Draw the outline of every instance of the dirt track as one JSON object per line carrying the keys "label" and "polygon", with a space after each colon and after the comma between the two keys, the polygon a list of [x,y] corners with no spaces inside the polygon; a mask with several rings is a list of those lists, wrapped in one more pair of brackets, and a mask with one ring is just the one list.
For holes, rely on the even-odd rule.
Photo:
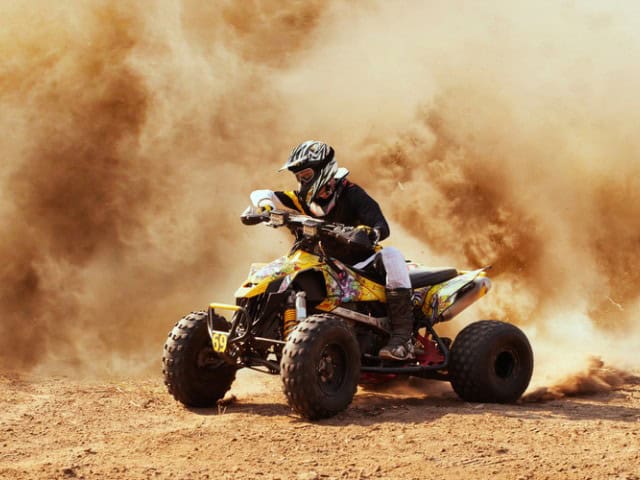
{"label": "dirt track", "polygon": [[359,391],[351,407],[337,417],[316,423],[303,422],[291,414],[280,391],[279,379],[252,372],[240,372],[231,392],[236,398],[218,409],[188,410],[177,404],[166,392],[160,377],[132,381],[81,381],[69,378],[44,378],[13,374],[0,375],[0,478],[120,478],[335,479],[488,478],[522,479],[591,478],[640,479],[640,383],[636,377],[609,393],[516,405],[469,404],[458,400],[446,385],[436,382],[415,382],[398,384],[384,392]]}

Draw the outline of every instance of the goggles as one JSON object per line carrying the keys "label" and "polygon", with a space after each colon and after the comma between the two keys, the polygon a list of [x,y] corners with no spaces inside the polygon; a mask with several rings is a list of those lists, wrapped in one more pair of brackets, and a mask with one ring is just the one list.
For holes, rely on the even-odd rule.
{"label": "goggles", "polygon": [[315,176],[315,171],[311,168],[306,168],[295,173],[295,175],[299,183],[302,185],[306,184],[312,181]]}

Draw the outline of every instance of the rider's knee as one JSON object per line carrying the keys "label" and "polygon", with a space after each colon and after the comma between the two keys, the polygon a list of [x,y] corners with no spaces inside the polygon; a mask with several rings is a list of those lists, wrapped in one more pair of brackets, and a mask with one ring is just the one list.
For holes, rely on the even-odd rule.
{"label": "rider's knee", "polygon": [[386,287],[390,289],[407,288],[411,287],[408,270],[404,256],[396,247],[385,247],[382,250],[380,255],[386,272]]}

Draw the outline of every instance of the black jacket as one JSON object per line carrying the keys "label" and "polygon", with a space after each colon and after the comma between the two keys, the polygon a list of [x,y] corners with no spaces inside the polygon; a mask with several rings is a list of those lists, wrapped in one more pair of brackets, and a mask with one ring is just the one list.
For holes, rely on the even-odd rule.
{"label": "black jacket", "polygon": [[[390,233],[388,224],[377,202],[367,194],[363,188],[345,179],[344,184],[334,207],[323,219],[329,222],[340,223],[351,226],[366,225],[379,231],[380,240],[387,238]],[[274,193],[283,205],[307,215],[315,217],[306,204],[299,196],[298,192],[288,192],[276,191]]]}

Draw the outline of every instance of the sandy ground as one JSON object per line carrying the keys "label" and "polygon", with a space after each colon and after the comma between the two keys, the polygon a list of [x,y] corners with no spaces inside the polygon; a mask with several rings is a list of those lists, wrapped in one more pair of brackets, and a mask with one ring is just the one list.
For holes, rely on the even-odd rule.
{"label": "sandy ground", "polygon": [[610,391],[590,395],[508,405],[471,404],[458,400],[446,384],[428,381],[400,382],[382,391],[360,390],[350,408],[336,417],[315,423],[304,422],[291,413],[280,390],[280,378],[242,370],[230,393],[229,404],[213,409],[188,410],[175,402],[166,392],[160,376],[146,379],[101,381],[64,377],[46,378],[23,374],[0,373],[0,478],[14,479],[41,478],[222,479],[368,479],[477,478],[522,479],[640,479],[640,383],[635,376]]}

